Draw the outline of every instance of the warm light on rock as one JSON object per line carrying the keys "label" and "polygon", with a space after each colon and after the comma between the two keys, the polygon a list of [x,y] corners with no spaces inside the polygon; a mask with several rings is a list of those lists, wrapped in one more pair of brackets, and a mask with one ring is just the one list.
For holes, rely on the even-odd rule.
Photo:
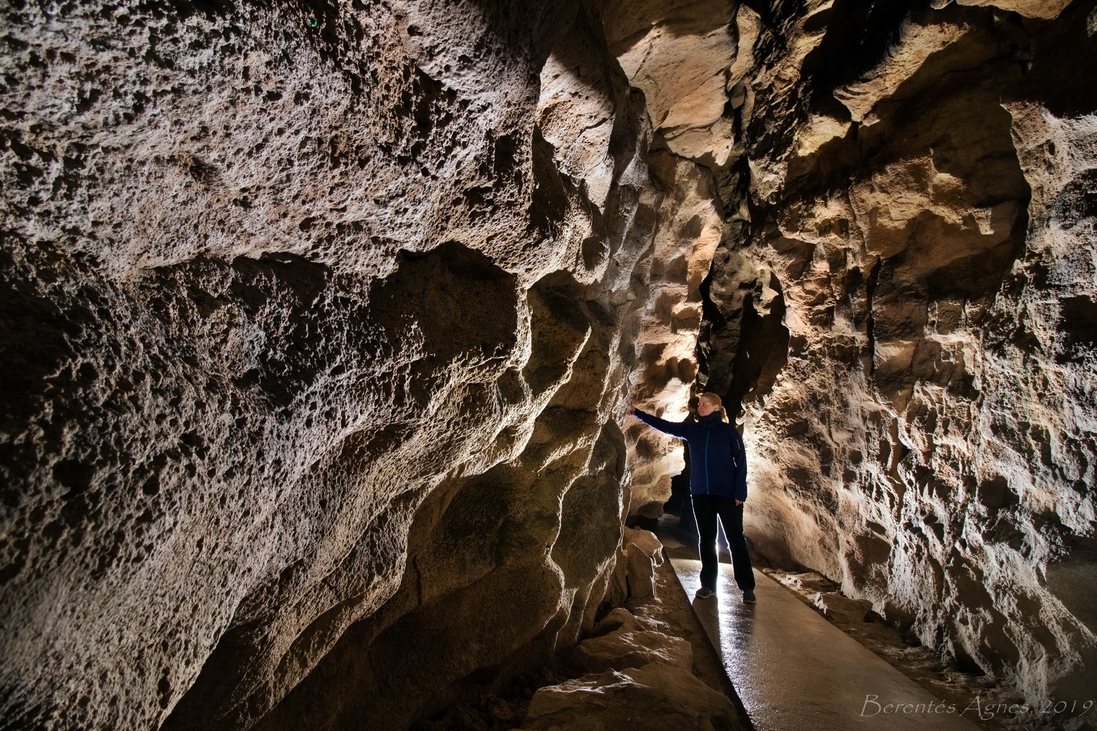
{"label": "warm light on rock", "polygon": [[[785,25],[786,50],[772,63],[804,67],[782,75],[803,85],[758,95],[752,115],[768,121],[745,145],[751,195],[751,222],[730,232],[716,253],[710,295],[719,311],[703,326],[704,386],[742,404],[752,480],[746,532],[760,551],[780,561],[799,562],[840,582],[848,595],[871,601],[876,611],[915,630],[927,646],[984,669],[1032,699],[1082,697],[1093,683],[1097,652],[1089,626],[1093,619],[1066,577],[1092,576],[1094,422],[1090,418],[1095,371],[1092,180],[1094,100],[1082,76],[1058,70],[1073,66],[1093,70],[1097,54],[1087,34],[1088,5],[1020,3],[987,11],[936,2],[934,9],[893,18],[887,41],[873,58],[842,56],[836,43],[866,43],[873,18],[851,8],[829,19],[830,72],[798,53],[794,18]],[[784,105],[797,103],[797,122],[780,128]],[[1030,23],[1003,10],[1058,20]],[[765,287],[780,294],[759,307]],[[776,301],[784,320],[768,319]],[[743,205],[731,197],[724,211]]]}
{"label": "warm light on rock", "polygon": [[650,534],[625,531],[624,520],[658,517],[684,464],[681,445],[625,416],[629,404],[680,421],[699,391],[717,391],[743,431],[751,470],[746,535],[768,559],[825,573],[848,597],[825,606],[873,610],[964,667],[978,667],[1031,701],[1087,698],[1095,683],[1097,387],[1097,14],[1093,0],[965,0],[899,4],[863,0],[741,3],[712,0],[289,4],[124,1],[111,3],[8,3],[0,66],[0,716],[10,728],[300,729],[406,728],[474,692],[499,689],[577,651],[593,674],[538,690],[526,728],[573,726],[604,697],[669,726],[732,723],[729,701],[694,678],[684,643],[610,609],[655,592],[661,549]]}

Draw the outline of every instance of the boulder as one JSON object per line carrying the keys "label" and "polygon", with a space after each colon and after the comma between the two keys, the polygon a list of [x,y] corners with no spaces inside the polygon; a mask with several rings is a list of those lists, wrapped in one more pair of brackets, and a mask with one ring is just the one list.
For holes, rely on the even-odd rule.
{"label": "boulder", "polygon": [[575,656],[579,664],[589,672],[602,672],[606,670],[622,670],[641,667],[654,662],[661,662],[692,671],[693,654],[691,644],[686,640],[659,632],[642,630],[628,630],[623,628],[607,634],[585,640],[576,647]]}
{"label": "boulder", "polygon": [[591,632],[591,637],[596,637],[620,630],[630,632],[639,630],[641,626],[637,618],[626,608],[619,606],[607,612],[605,617],[595,625]]}

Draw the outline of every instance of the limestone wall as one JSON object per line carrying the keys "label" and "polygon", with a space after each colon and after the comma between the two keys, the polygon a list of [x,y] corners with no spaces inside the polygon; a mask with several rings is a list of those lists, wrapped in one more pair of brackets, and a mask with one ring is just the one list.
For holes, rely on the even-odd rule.
{"label": "limestone wall", "polygon": [[622,486],[626,445],[616,421],[647,300],[654,232],[680,205],[652,183],[644,158],[650,134],[642,97],[632,91],[587,11],[575,3],[33,3],[5,5],[1,95],[3,159],[0,470],[4,494],[0,526],[0,715],[15,728],[300,728],[304,712],[311,727],[403,727],[470,687],[489,687],[548,659],[590,625],[608,587],[629,498]]}
{"label": "limestone wall", "polygon": [[401,728],[474,688],[498,686],[574,643],[609,593],[625,514],[656,514],[682,461],[677,444],[623,419],[626,401],[681,419],[691,392],[715,389],[740,416],[752,461],[747,533],[764,554],[819,569],[942,652],[976,664],[1036,698],[1081,698],[1094,684],[1095,357],[1094,199],[1097,12],[1094,1],[777,2],[284,2],[20,2],[4,6],[0,85],[0,627],[0,715],[14,727],[216,729],[366,726]]}
{"label": "limestone wall", "polygon": [[921,10],[867,3],[809,3],[799,11],[775,6],[752,48],[756,63],[739,79],[752,102],[736,112],[747,150],[717,175],[725,208],[725,232],[714,262],[710,293],[717,310],[702,329],[703,381],[742,409],[752,477],[747,533],[764,554],[820,570],[894,621],[910,625],[925,643],[1018,687],[1028,699],[1086,697],[1094,686],[1097,651],[1092,603],[1095,460],[1095,304],[1093,185],[1097,99],[1090,78],[1097,65],[1094,3],[1020,3],[977,9],[942,2]]}

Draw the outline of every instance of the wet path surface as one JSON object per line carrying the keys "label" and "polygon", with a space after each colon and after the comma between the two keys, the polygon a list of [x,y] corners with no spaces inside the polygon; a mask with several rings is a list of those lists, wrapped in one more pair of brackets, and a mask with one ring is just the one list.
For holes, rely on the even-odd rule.
{"label": "wet path surface", "polygon": [[[976,731],[977,726],[942,702],[796,599],[788,590],[755,569],[757,604],[745,604],[734,582],[730,565],[722,563],[717,597],[692,600],[692,606],[721,657],[724,666],[757,731],[821,731],[930,729],[944,731]],[[691,598],[699,587],[700,561],[671,557],[671,563],[685,591]]]}

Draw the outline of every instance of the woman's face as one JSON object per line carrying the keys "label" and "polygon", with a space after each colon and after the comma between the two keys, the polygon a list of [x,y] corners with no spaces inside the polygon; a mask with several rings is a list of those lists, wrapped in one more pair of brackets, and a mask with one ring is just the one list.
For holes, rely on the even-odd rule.
{"label": "woman's face", "polygon": [[699,416],[704,417],[711,414],[717,410],[716,406],[710,402],[707,398],[701,397],[698,402],[697,411]]}

